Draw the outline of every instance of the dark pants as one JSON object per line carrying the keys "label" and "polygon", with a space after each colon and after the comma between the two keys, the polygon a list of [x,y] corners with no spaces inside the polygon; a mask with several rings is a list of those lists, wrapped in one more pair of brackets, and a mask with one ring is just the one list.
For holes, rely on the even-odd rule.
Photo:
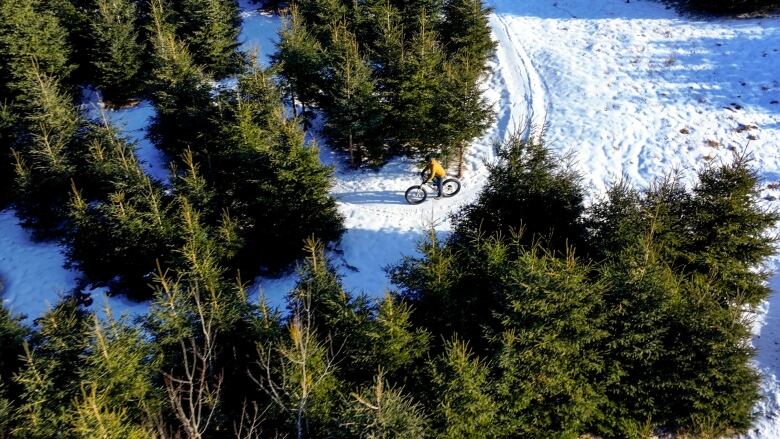
{"label": "dark pants", "polygon": [[442,195],[442,190],[443,190],[442,186],[443,178],[441,177],[434,177],[433,181],[436,186],[437,186],[438,190],[438,195],[436,196],[441,197]]}

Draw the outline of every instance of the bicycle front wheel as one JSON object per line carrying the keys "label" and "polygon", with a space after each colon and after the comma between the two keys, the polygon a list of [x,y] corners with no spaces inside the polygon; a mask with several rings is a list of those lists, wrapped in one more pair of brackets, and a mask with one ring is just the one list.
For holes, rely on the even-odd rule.
{"label": "bicycle front wheel", "polygon": [[406,201],[410,204],[419,204],[425,201],[427,194],[425,190],[420,186],[413,186],[408,188],[405,194]]}

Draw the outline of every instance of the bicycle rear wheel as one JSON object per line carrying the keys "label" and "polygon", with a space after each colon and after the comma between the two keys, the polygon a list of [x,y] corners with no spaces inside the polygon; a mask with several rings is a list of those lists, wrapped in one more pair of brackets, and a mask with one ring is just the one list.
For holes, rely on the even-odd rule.
{"label": "bicycle rear wheel", "polygon": [[442,184],[442,195],[445,197],[450,197],[456,195],[460,191],[461,187],[460,182],[455,179],[446,179]]}
{"label": "bicycle rear wheel", "polygon": [[421,187],[423,186],[413,186],[407,189],[405,196],[406,201],[410,204],[419,204],[425,201],[427,197],[427,192]]}

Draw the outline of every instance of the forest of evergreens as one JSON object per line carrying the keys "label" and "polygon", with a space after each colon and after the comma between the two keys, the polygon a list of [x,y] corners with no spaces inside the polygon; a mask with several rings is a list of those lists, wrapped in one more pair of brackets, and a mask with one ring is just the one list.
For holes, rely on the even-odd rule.
{"label": "forest of evergreens", "polygon": [[[135,321],[98,314],[81,304],[75,291],[30,325],[0,307],[0,439],[87,438],[509,438],[648,437],[659,431],[709,437],[747,431],[759,396],[759,375],[751,364],[749,314],[769,295],[763,264],[776,247],[771,232],[780,216],[759,207],[757,172],[746,155],[706,167],[690,185],[673,174],[645,189],[618,182],[590,205],[576,168],[544,143],[513,137],[498,147],[499,157],[480,196],[452,217],[453,231],[443,241],[433,230],[420,247],[420,257],[405,257],[387,271],[397,288],[378,299],[345,290],[327,255],[344,231],[343,220],[330,193],[332,170],[320,163],[317,146],[305,141],[305,129],[315,112],[324,116],[327,141],[353,166],[377,166],[393,156],[434,154],[454,160],[493,118],[478,88],[494,46],[486,23],[489,10],[481,0],[298,0],[288,8],[272,68],[262,69],[252,55],[238,51],[239,9],[233,0],[0,0],[0,185],[13,189],[0,195],[37,238],[64,243],[69,263],[83,273],[82,286],[107,286],[112,293],[151,300],[150,312]],[[105,120],[90,120],[79,108],[82,88],[89,84],[100,90],[107,104],[119,107],[147,98],[156,107],[149,138],[171,160],[171,183],[153,180],[142,170],[132,144]],[[258,274],[281,273],[295,266],[301,276],[280,310],[248,298],[246,281]],[[235,75],[235,89],[215,89],[213,81]]]}

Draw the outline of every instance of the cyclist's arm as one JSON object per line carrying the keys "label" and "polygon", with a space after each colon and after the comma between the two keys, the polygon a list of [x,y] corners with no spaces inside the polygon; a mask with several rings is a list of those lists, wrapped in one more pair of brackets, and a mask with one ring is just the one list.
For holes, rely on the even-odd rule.
{"label": "cyclist's arm", "polygon": [[[426,183],[432,179],[433,175],[432,168],[432,164],[430,163],[429,162],[421,172],[420,174],[424,181],[423,183]],[[431,171],[428,177],[429,178],[426,178],[426,174],[429,170]]]}

